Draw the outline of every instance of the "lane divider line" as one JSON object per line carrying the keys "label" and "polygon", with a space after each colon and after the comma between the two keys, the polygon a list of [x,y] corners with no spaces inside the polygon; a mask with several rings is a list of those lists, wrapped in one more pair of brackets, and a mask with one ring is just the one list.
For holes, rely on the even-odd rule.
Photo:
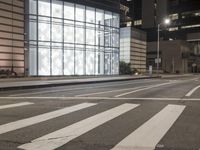
{"label": "lane divider line", "polygon": [[200,88],[200,85],[196,87],[191,90],[184,96],[189,97],[194,93],[194,92]]}
{"label": "lane divider line", "polygon": [[[46,94],[50,93],[63,92],[69,91],[80,90],[88,89],[101,88],[111,87],[123,85],[131,85],[137,83],[141,83],[141,81],[139,82],[138,80],[137,82],[129,83],[131,82],[120,84],[116,84],[99,86],[97,85],[98,86],[86,87],[82,87],[74,88],[66,89],[50,90],[46,91],[30,92],[26,93],[14,94],[8,95],[12,97],[13,96],[20,96],[31,95]],[[149,79],[147,80],[144,81],[146,82],[142,81],[145,83],[152,82],[156,82],[154,81],[151,80],[151,82]]]}
{"label": "lane divider line", "polygon": [[140,89],[139,89],[132,91],[124,93],[114,96],[115,97],[117,98],[120,97],[134,93],[146,90],[159,87],[161,86],[168,85],[175,83],[177,82],[167,82],[169,83],[164,83],[151,86]]}
{"label": "lane divider line", "polygon": [[108,100],[159,100],[157,101],[161,100],[170,101],[168,100],[181,101],[179,100],[184,101],[200,101],[200,98],[180,98],[170,97],[172,98],[164,97],[147,97],[149,98],[141,97],[121,97],[117,98],[113,97],[0,97],[0,99],[6,99],[10,100],[11,99],[18,100],[25,99],[29,99],[34,100],[32,99],[47,100],[100,100],[98,99],[103,100],[101,99]]}
{"label": "lane divider line", "polygon": [[97,92],[85,94],[76,95],[75,97],[81,97],[93,95],[96,95],[108,93],[116,92],[120,91],[133,90],[143,88],[148,86],[141,86],[139,87],[130,88],[115,90],[105,91],[101,92]]}

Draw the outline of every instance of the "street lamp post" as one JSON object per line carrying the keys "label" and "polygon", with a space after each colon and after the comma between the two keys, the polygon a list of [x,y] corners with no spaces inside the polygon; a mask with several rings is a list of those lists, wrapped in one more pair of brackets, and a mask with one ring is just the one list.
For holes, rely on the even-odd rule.
{"label": "street lamp post", "polygon": [[160,24],[158,24],[157,35],[157,62],[156,60],[157,66],[157,76],[159,73],[159,61],[160,53],[159,55],[160,51]]}
{"label": "street lamp post", "polygon": [[160,56],[160,27],[162,24],[166,24],[166,25],[170,24],[170,19],[164,19],[166,20],[162,23],[159,23],[157,27],[157,62],[156,60],[157,66],[157,76],[159,73],[159,63],[161,62],[160,59],[161,61]]}

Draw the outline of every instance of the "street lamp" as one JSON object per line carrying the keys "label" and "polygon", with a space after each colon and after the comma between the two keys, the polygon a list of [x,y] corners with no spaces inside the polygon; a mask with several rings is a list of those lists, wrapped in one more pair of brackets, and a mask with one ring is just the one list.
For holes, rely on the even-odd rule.
{"label": "street lamp", "polygon": [[159,73],[159,64],[161,61],[160,57],[159,59],[160,55],[159,57],[160,47],[160,26],[164,24],[165,25],[171,24],[169,23],[171,22],[170,19],[169,20],[168,18],[164,20],[164,22],[158,24],[157,37],[157,62],[156,60],[157,66],[157,76]]}

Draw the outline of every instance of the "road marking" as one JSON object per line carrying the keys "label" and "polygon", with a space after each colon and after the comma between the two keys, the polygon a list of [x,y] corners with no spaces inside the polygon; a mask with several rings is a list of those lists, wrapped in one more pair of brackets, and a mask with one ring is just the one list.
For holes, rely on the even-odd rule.
{"label": "road marking", "polygon": [[12,104],[4,105],[0,106],[0,110],[10,108],[23,106],[30,105],[34,104],[35,103],[27,102],[22,102],[20,103]]}
{"label": "road marking", "polygon": [[200,88],[200,85],[196,87],[191,90],[184,96],[189,97],[194,93],[194,92]]}
{"label": "road marking", "polygon": [[151,97],[147,98],[139,97],[128,97],[130,98],[122,97],[117,98],[115,97],[0,97],[0,99],[5,99],[3,100],[8,99],[8,100],[12,99],[17,100],[27,99],[25,100],[29,99],[34,100],[32,99],[47,100],[156,100],[161,101],[159,100],[168,101],[172,100],[177,101],[200,101],[200,99],[198,98],[194,99],[196,98],[190,99],[192,98],[176,98],[170,97],[172,98],[164,97]]}
{"label": "road marking", "polygon": [[[144,83],[161,81],[162,80],[153,80],[152,82],[152,78],[151,80],[149,79],[144,79],[139,81],[133,80],[135,82],[129,83],[130,82],[123,84],[125,83],[121,84],[116,84],[100,86],[96,86],[85,88],[86,87],[76,88],[67,89],[57,90],[44,91],[34,92],[25,93],[15,94],[8,95],[12,97],[17,96],[35,95],[42,94],[52,93],[59,92],[71,91],[76,90],[90,89],[97,88],[110,87],[120,85],[118,86],[123,85],[131,85],[137,83]],[[190,79],[186,81],[173,80],[169,80],[172,81],[183,82],[192,81],[197,79],[199,78],[193,78],[195,79]],[[18,91],[23,91],[24,93],[24,90],[15,90]],[[167,81],[166,79],[165,81]]]}
{"label": "road marking", "polygon": [[[86,87],[73,88],[69,89],[55,90],[42,91],[34,92],[24,93],[16,94],[12,94],[8,96],[18,96],[33,95],[43,94],[52,93],[59,92],[72,91],[77,90],[92,89],[97,88],[110,87],[124,85],[131,85],[137,83],[141,83],[141,80],[140,82],[138,81],[136,82],[129,83],[131,82],[120,84],[114,84],[105,86],[104,84],[104,86],[100,86]],[[155,82],[153,79],[153,81],[148,79],[146,79],[142,81],[142,83]],[[156,81],[157,83],[157,80]]]}
{"label": "road marking", "polygon": [[47,150],[52,150],[57,148],[80,136],[101,125],[125,113],[139,106],[138,104],[123,104],[119,106],[108,110],[88,118],[78,122],[66,127],[49,134],[34,140],[30,143],[27,143],[18,147],[19,148],[27,150],[34,150],[38,149]]}
{"label": "road marking", "polygon": [[76,95],[75,97],[81,97],[93,95],[103,94],[108,93],[116,92],[120,91],[133,90],[143,88],[148,86],[141,86],[139,87],[130,88],[115,90],[105,91],[101,92],[97,92],[85,94]]}
{"label": "road marking", "polygon": [[6,133],[12,131],[19,129],[36,124],[42,122],[58,117],[74,112],[82,109],[90,107],[96,105],[96,103],[83,103],[81,104],[75,105],[70,107],[66,107],[62,109],[54,111],[47,113],[46,113],[36,116],[24,119],[9,123],[2,125],[0,125],[0,134]]}
{"label": "road marking", "polygon": [[149,120],[133,132],[116,145],[112,150],[139,150],[143,149],[154,150],[156,146],[163,137],[172,126],[184,110],[185,108],[185,106],[179,105],[168,105]]}
{"label": "road marking", "polygon": [[176,83],[178,82],[167,82],[169,83],[164,83],[151,86],[140,89],[139,89],[132,91],[124,93],[114,96],[115,97],[119,97],[127,95],[138,92],[150,89],[155,88],[162,86],[171,84]]}

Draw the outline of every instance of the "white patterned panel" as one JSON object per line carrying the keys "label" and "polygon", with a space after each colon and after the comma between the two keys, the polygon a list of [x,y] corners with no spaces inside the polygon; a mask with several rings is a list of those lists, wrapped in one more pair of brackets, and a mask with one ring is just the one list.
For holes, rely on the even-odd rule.
{"label": "white patterned panel", "polygon": [[74,21],[69,21],[65,20],[64,23],[65,23],[64,26],[65,24],[64,29],[64,42],[73,43],[74,43]]}
{"label": "white patterned panel", "polygon": [[35,48],[30,48],[29,51],[29,65],[30,69],[29,67],[30,71],[30,75],[37,75],[37,49]]}
{"label": "white patterned panel", "polygon": [[110,75],[111,73],[111,53],[105,53],[105,73],[106,75]]}
{"label": "white patterned panel", "polygon": [[119,74],[119,54],[117,53],[113,53],[112,56],[112,74],[117,75],[115,74]]}
{"label": "white patterned panel", "polygon": [[95,9],[91,7],[86,7],[86,22],[91,23],[95,23]]}
{"label": "white patterned panel", "polygon": [[52,52],[52,75],[63,75],[63,71],[62,73],[63,69],[63,65],[62,63],[63,61],[62,54],[62,50],[57,49],[53,49]]}
{"label": "white patterned panel", "polygon": [[118,28],[119,28],[119,23],[120,19],[119,14],[113,13],[113,18],[112,22],[113,20],[112,26]]}
{"label": "white patterned panel", "polygon": [[62,18],[63,14],[62,16],[63,13],[62,6],[62,1],[53,0],[52,3],[52,17],[55,17]]}
{"label": "white patterned panel", "polygon": [[76,20],[81,21],[83,21],[84,23],[85,19],[85,6],[81,5],[76,5],[76,12],[75,10],[76,14]]}
{"label": "white patterned panel", "polygon": [[84,56],[82,55],[84,55],[83,51],[77,51],[76,49],[75,56],[75,74],[78,75],[84,75]]}
{"label": "white patterned panel", "polygon": [[52,41],[61,42],[62,42],[63,36],[62,27],[63,26],[58,24],[58,25],[53,24],[52,27]]}
{"label": "white patterned panel", "polygon": [[39,15],[48,16],[50,16],[50,0],[39,0],[38,3],[38,11]]}
{"label": "white patterned panel", "polygon": [[50,41],[50,24],[46,23],[39,23],[38,32],[39,36],[39,40],[44,41]]}
{"label": "white patterned panel", "polygon": [[65,19],[69,19],[74,20],[74,9],[75,11],[74,5],[75,4],[71,3],[64,2],[64,17]]}
{"label": "white patterned panel", "polygon": [[74,66],[75,68],[74,63],[74,50],[65,50],[64,53],[64,75],[74,75]]}
{"label": "white patterned panel", "polygon": [[86,35],[86,44],[93,45],[95,45],[95,25],[93,25],[87,24]]}
{"label": "white patterned panel", "polygon": [[94,56],[95,53],[91,51],[86,51],[86,75],[93,75],[94,73],[94,66],[95,60],[94,62],[95,59],[94,58],[95,54]]}
{"label": "white patterned panel", "polygon": [[37,74],[42,75],[50,75],[50,50],[48,49],[43,48],[39,48],[39,61],[38,59],[39,63],[39,69],[38,67],[39,73]]}
{"label": "white patterned panel", "polygon": [[99,25],[104,25],[104,10],[98,9],[96,9],[96,24]]}
{"label": "white patterned panel", "polygon": [[77,21],[76,26],[76,43],[83,44],[85,43],[85,34],[84,23],[78,23]]}

